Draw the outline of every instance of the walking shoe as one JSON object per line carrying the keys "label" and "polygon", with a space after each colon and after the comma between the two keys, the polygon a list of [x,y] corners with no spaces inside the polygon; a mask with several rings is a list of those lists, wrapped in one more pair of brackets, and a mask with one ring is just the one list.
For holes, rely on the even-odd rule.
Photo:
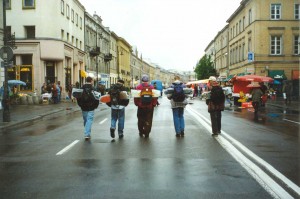
{"label": "walking shoe", "polygon": [[180,133],[181,137],[184,137],[184,131],[183,131]]}
{"label": "walking shoe", "polygon": [[112,138],[115,138],[115,129],[110,128],[112,129],[110,129],[110,134]]}
{"label": "walking shoe", "polygon": [[121,139],[125,136],[122,134],[121,134],[119,135],[119,139]]}
{"label": "walking shoe", "polygon": [[217,137],[218,135],[218,133],[213,133],[212,136]]}
{"label": "walking shoe", "polygon": [[180,136],[179,132],[178,135],[176,132],[176,137],[180,137]]}
{"label": "walking shoe", "polygon": [[91,139],[91,137],[89,136],[85,136],[85,141],[87,141]]}

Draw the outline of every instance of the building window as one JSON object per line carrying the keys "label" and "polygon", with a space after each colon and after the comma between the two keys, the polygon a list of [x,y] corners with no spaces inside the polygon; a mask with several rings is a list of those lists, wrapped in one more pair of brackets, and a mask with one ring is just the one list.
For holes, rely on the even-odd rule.
{"label": "building window", "polygon": [[78,14],[76,12],[76,20],[75,18],[76,22],[76,26],[78,26]]}
{"label": "building window", "polygon": [[35,8],[35,0],[23,0],[23,9],[31,9]]}
{"label": "building window", "polygon": [[271,4],[271,19],[276,20],[280,19],[281,17],[281,5],[279,4]]}
{"label": "building window", "polygon": [[243,42],[242,49],[242,60],[245,60],[245,44]]}
{"label": "building window", "polygon": [[243,18],[242,30],[244,31],[245,27],[245,15]]}
{"label": "building window", "polygon": [[298,19],[299,21],[300,17],[300,12],[299,14],[300,10],[300,4],[295,4],[295,19]]}
{"label": "building window", "polygon": [[248,40],[248,52],[251,52],[252,50],[252,41],[250,37]]}
{"label": "building window", "polygon": [[250,25],[252,22],[252,12],[251,8],[248,12],[248,24]]}
{"label": "building window", "polygon": [[295,55],[299,55],[300,53],[300,36],[298,35],[296,36],[294,36],[294,53]]}
{"label": "building window", "polygon": [[65,15],[64,14],[64,2],[65,1],[61,0],[61,14]]}
{"label": "building window", "polygon": [[72,8],[71,13],[71,20],[74,24],[74,10]]}
{"label": "building window", "polygon": [[34,39],[35,37],[35,26],[25,26],[25,30],[26,38],[29,39]]}
{"label": "building window", "polygon": [[69,8],[70,10],[68,3],[66,6],[66,16],[68,20],[70,17],[69,12]]}
{"label": "building window", "polygon": [[69,42],[69,33],[67,33],[67,42]]}
{"label": "building window", "polygon": [[62,28],[61,33],[61,39],[63,42],[64,38],[64,30]]}
{"label": "building window", "polygon": [[82,29],[82,17],[80,17],[80,29]]}
{"label": "building window", "polygon": [[281,54],[282,38],[281,36],[271,36],[271,47],[270,45],[271,51],[271,55],[279,55]]}
{"label": "building window", "polygon": [[5,8],[8,10],[12,9],[11,8],[11,0],[4,0],[5,2]]}

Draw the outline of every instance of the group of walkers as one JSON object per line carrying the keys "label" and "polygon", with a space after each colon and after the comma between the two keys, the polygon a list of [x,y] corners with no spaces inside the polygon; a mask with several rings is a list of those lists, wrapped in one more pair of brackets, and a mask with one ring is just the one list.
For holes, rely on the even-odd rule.
{"label": "group of walkers", "polygon": [[[142,137],[148,138],[151,131],[153,117],[154,107],[158,106],[158,102],[157,97],[150,97],[146,104],[143,100],[143,93],[152,92],[152,89],[155,89],[154,85],[150,85],[148,75],[143,75],[141,79],[143,81],[136,88],[136,90],[139,90],[141,97],[137,98],[134,98],[134,103],[137,107],[137,112],[138,126],[139,136]],[[111,114],[110,135],[114,140],[116,132],[121,140],[124,136],[125,108],[129,102],[128,96],[121,96],[126,94],[123,80],[118,80],[116,84],[112,85],[108,92],[110,96],[110,101],[106,104],[111,107]],[[90,77],[86,77],[86,83],[82,87],[82,95],[79,97],[77,97],[77,104],[81,107],[84,127],[84,136],[87,141],[91,139],[91,129],[94,117],[94,110],[98,107],[99,103],[99,99],[93,97],[84,99],[84,93],[88,90],[91,92],[96,91],[93,86],[93,79]],[[184,130],[185,126],[184,115],[184,109],[187,104],[187,99],[185,98],[181,101],[177,101],[174,96],[173,92],[169,92],[167,96],[171,103],[171,107],[173,112],[173,116],[175,132],[176,137],[184,137]],[[179,76],[175,76],[174,82],[170,88],[175,88],[180,87],[182,91],[185,86],[180,80]],[[117,91],[119,92],[118,97],[119,95],[118,103],[115,103],[114,96]]]}
{"label": "group of walkers", "polygon": [[[118,80],[116,84],[112,85],[108,91],[111,101],[106,104],[111,107],[111,115],[110,136],[115,139],[115,133],[117,132],[120,140],[124,137],[125,109],[129,102],[126,90],[123,80]],[[221,112],[224,111],[225,105],[225,100],[229,102],[231,107],[232,104],[229,98],[230,92],[228,92],[220,85],[215,77],[211,76],[207,85],[207,89],[209,93],[206,102],[210,114],[212,131],[212,135],[217,137],[221,132],[221,119],[222,115]],[[173,114],[173,120],[176,137],[185,137],[185,129],[184,110],[187,104],[187,96],[184,92],[184,96],[180,101],[176,95],[175,97],[176,90],[184,90],[186,87],[184,83],[180,81],[180,77],[176,76],[171,86],[165,93],[170,102]],[[157,98],[153,98],[145,105],[143,102],[142,94],[140,98],[134,98],[134,103],[137,107],[137,115],[139,136],[142,137],[148,138],[151,131],[153,117],[154,107],[159,105]],[[94,116],[94,110],[99,106],[99,99],[92,98],[87,102],[83,102],[79,97],[77,101],[82,110],[82,114],[84,122],[84,131],[85,139],[88,140],[91,138],[91,128]],[[263,105],[261,100],[263,95],[267,92],[267,88],[262,83],[260,85],[251,89],[252,100],[252,104],[254,108],[254,117],[257,121],[259,108]],[[150,91],[156,88],[149,83],[149,77],[143,74],[141,83],[135,88],[141,93]],[[94,90],[92,77],[86,77],[86,84],[83,85],[82,89],[88,88]],[[119,98],[118,103],[114,103],[113,97],[117,90],[123,94],[118,94]],[[285,92],[290,91],[288,84],[284,89]],[[286,103],[289,103],[289,98],[287,98]]]}

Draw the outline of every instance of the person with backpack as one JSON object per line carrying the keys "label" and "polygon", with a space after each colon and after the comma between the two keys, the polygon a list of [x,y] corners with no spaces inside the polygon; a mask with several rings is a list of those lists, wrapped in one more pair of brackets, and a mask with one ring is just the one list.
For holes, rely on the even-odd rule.
{"label": "person with backpack", "polygon": [[154,107],[157,105],[157,99],[152,98],[152,89],[154,89],[154,86],[148,83],[149,79],[148,75],[143,75],[141,81],[142,79],[142,83],[137,86],[135,90],[141,90],[140,97],[141,98],[134,98],[134,102],[137,107],[138,107],[137,112],[138,123],[139,135],[141,137],[145,136],[145,138],[148,138],[151,131],[152,125]]}
{"label": "person with backpack", "polygon": [[83,90],[81,96],[77,98],[77,102],[80,107],[81,107],[84,124],[84,132],[85,140],[87,141],[91,139],[91,129],[94,117],[94,110],[98,107],[99,103],[99,99],[97,99],[94,97],[94,93],[93,93],[95,90],[92,83],[93,81],[92,77],[88,76],[86,79],[86,84],[83,85],[81,89]]}
{"label": "person with backpack", "polygon": [[174,82],[172,83],[171,88],[175,89],[174,90],[172,93],[168,93],[167,96],[167,97],[170,101],[173,114],[173,120],[176,134],[176,137],[184,137],[185,133],[184,134],[185,126],[184,113],[184,109],[187,104],[187,98],[184,92],[185,84],[182,83],[179,76],[175,76]]}
{"label": "person with backpack", "polygon": [[221,133],[221,111],[224,111],[224,109],[225,95],[222,88],[218,83],[216,80],[216,77],[212,76],[210,77],[209,78],[209,88],[210,92],[209,97],[206,101],[206,103],[208,106],[208,112],[210,113],[212,130],[212,136],[216,136]]}
{"label": "person with backpack", "polygon": [[[124,136],[124,131],[123,133],[125,118],[125,107],[128,105],[129,101],[128,97],[126,93],[126,90],[124,86],[124,81],[120,79],[119,79],[116,84],[112,85],[108,93],[110,96],[111,100],[107,105],[111,107],[111,119],[110,134],[112,138],[116,138],[115,137],[116,124],[118,120],[118,131],[119,139],[122,139]],[[125,98],[121,96],[126,95]]]}

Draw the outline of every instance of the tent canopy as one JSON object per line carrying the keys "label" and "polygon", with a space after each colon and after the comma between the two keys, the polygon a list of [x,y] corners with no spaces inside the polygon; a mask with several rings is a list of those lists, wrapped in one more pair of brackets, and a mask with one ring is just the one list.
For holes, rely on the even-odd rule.
{"label": "tent canopy", "polygon": [[202,83],[207,83],[210,81],[207,79],[202,79],[204,80],[200,80],[188,82],[187,81],[186,85],[197,84],[202,84],[200,83],[204,84]]}

